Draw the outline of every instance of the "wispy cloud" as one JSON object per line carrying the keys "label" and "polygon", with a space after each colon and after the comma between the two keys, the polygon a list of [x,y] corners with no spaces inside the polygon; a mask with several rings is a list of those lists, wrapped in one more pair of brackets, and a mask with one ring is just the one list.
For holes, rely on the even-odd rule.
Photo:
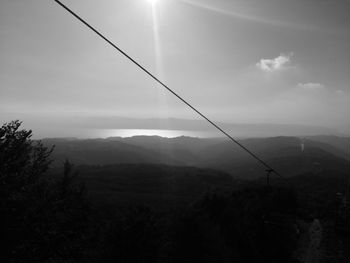
{"label": "wispy cloud", "polygon": [[271,26],[276,26],[285,28],[296,29],[311,31],[326,32],[334,34],[334,30],[330,31],[330,30],[326,31],[326,30],[316,26],[301,24],[279,20],[273,19],[269,17],[265,17],[249,14],[243,12],[239,12],[232,10],[228,10],[224,8],[221,8],[216,5],[211,4],[211,5],[206,4],[199,1],[191,0],[178,0],[186,4],[209,11],[217,13],[235,18],[249,22]]}
{"label": "wispy cloud", "polygon": [[278,22],[276,22],[265,19],[255,16],[245,14],[236,12],[229,10],[227,10],[210,5],[207,5],[203,3],[198,3],[192,0],[179,0],[184,3],[206,10],[218,13],[229,16],[234,17],[238,19],[241,19],[253,22],[267,24],[278,24]]}
{"label": "wispy cloud", "polygon": [[293,56],[293,53],[288,53],[290,54],[281,54],[277,57],[272,59],[261,59],[256,65],[259,69],[266,72],[270,72],[279,71],[285,69],[287,69],[291,61],[291,57]]}
{"label": "wispy cloud", "polygon": [[319,90],[324,88],[325,86],[323,84],[319,83],[315,83],[309,82],[311,83],[299,83],[297,86],[300,88],[311,90]]}

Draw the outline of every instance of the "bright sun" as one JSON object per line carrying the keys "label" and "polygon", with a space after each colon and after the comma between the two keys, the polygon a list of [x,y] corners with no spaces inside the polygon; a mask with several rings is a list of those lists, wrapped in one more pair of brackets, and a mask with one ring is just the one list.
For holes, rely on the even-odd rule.
{"label": "bright sun", "polygon": [[147,0],[149,3],[153,5],[157,3],[156,2],[159,0]]}

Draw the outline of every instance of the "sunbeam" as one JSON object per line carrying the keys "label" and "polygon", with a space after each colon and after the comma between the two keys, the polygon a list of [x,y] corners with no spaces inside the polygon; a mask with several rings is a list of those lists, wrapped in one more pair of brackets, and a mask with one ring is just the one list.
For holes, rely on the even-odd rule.
{"label": "sunbeam", "polygon": [[[155,70],[156,76],[164,80],[163,64],[161,46],[160,41],[161,43],[159,30],[158,13],[158,8],[156,4],[157,0],[153,0],[152,3],[152,23],[154,43],[155,65]],[[167,118],[168,116],[168,107],[167,96],[166,92],[161,86],[157,84],[158,92],[158,114],[160,118]]]}
{"label": "sunbeam", "polygon": [[256,23],[264,25],[281,27],[288,28],[298,29],[310,31],[318,31],[325,32],[324,30],[314,26],[292,23],[284,21],[271,19],[272,18],[265,18],[263,17],[240,13],[241,12],[236,12],[231,10],[227,10],[215,7],[214,6],[196,2],[191,0],[179,0],[179,1],[189,5],[209,11],[213,12],[232,17],[237,19],[244,20],[249,22]]}
{"label": "sunbeam", "polygon": [[158,1],[159,0],[147,0],[151,5],[155,5]]}
{"label": "sunbeam", "polygon": [[189,5],[203,9],[214,12],[229,16],[236,18],[258,23],[273,25],[281,25],[286,26],[286,25],[290,26],[290,24],[285,22],[277,21],[270,20],[259,17],[244,14],[236,12],[230,10],[226,10],[212,6],[207,5],[202,3],[198,3],[194,1],[188,0],[179,0],[182,2]]}

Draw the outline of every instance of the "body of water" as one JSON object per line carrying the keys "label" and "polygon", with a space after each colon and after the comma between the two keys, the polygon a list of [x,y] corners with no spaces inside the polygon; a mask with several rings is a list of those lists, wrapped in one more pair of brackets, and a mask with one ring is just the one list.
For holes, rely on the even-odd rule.
{"label": "body of water", "polygon": [[99,130],[97,131],[98,135],[97,137],[107,138],[108,137],[128,137],[144,135],[145,136],[159,136],[163,137],[172,138],[183,136],[196,137],[204,138],[209,137],[218,137],[219,134],[214,131],[214,132],[189,131],[179,130],[171,130],[149,129],[102,129],[104,130]]}

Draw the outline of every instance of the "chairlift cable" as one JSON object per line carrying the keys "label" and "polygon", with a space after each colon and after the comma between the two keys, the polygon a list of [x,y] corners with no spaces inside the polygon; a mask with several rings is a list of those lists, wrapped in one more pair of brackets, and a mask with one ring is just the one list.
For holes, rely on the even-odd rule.
{"label": "chairlift cable", "polygon": [[53,0],[82,23],[94,32],[110,45],[118,51],[138,67],[157,82],[180,100],[199,115],[213,126],[237,145],[266,167],[266,171],[269,174],[273,172],[279,176],[282,177],[279,173],[263,160],[254,153],[239,142],[230,135],[222,128],[217,124],[212,121],[183,98],[165,84],[144,67],[135,60],[124,51],[115,44],[96,29],[74,12],[68,7],[58,0]]}

